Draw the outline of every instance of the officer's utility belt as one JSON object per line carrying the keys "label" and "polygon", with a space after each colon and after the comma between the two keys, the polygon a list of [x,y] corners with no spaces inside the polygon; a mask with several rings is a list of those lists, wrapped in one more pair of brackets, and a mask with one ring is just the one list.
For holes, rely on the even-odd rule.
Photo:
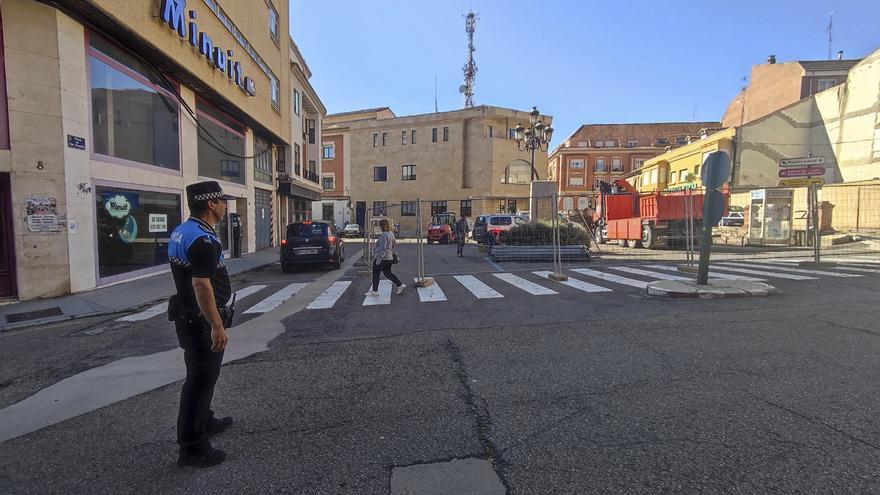
{"label": "officer's utility belt", "polygon": [[[167,313],[169,321],[181,321],[185,323],[191,323],[200,319],[207,322],[198,308],[190,308],[183,305],[179,296],[176,294],[169,298],[168,308]],[[229,306],[218,307],[219,314],[225,328],[231,328],[234,314],[234,304]]]}

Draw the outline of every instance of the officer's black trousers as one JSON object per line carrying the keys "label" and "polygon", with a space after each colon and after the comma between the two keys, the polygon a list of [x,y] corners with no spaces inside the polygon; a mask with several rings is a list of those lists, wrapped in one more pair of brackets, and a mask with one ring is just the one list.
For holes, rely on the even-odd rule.
{"label": "officer's black trousers", "polygon": [[196,452],[207,447],[209,443],[206,432],[208,423],[213,417],[211,406],[215,384],[218,378],[224,352],[211,352],[210,329],[205,321],[196,321],[189,324],[181,321],[175,322],[179,342],[184,351],[184,358],[186,369],[186,379],[182,387],[177,427],[179,447],[186,452]]}

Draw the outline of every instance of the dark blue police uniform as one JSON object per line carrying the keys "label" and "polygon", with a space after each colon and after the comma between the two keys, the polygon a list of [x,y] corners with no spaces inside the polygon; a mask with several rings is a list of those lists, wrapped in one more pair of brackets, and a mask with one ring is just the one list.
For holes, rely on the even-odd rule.
{"label": "dark blue police uniform", "polygon": [[216,421],[210,408],[215,384],[218,378],[224,352],[212,352],[211,326],[200,312],[192,285],[193,277],[209,278],[218,308],[226,305],[231,296],[231,286],[222,251],[222,246],[212,226],[197,218],[191,218],[172,231],[168,248],[168,257],[179,300],[170,302],[169,312],[173,313],[175,326],[180,346],[184,349],[184,358],[186,366],[186,379],[182,389],[178,421],[178,442],[182,452],[197,453],[209,447],[208,428],[212,421]]}

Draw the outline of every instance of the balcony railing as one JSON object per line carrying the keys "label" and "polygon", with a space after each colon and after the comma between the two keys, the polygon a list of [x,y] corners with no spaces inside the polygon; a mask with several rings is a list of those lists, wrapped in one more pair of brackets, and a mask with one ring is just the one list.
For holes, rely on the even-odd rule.
{"label": "balcony railing", "polygon": [[318,175],[318,174],[313,171],[304,171],[304,178],[308,180],[317,183],[315,184],[320,183],[320,179]]}

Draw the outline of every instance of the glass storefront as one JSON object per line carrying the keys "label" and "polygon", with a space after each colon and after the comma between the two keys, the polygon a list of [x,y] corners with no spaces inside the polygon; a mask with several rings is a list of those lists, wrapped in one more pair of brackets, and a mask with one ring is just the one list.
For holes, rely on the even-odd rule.
{"label": "glass storefront", "polygon": [[167,264],[167,245],[171,231],[181,223],[181,195],[106,186],[95,186],[97,221],[97,234],[99,277],[104,278],[138,270]]}
{"label": "glass storefront", "polygon": [[209,177],[240,184],[245,184],[244,158],[245,154],[245,130],[243,126],[224,114],[199,100],[197,104],[198,136],[198,172],[200,176]]}

